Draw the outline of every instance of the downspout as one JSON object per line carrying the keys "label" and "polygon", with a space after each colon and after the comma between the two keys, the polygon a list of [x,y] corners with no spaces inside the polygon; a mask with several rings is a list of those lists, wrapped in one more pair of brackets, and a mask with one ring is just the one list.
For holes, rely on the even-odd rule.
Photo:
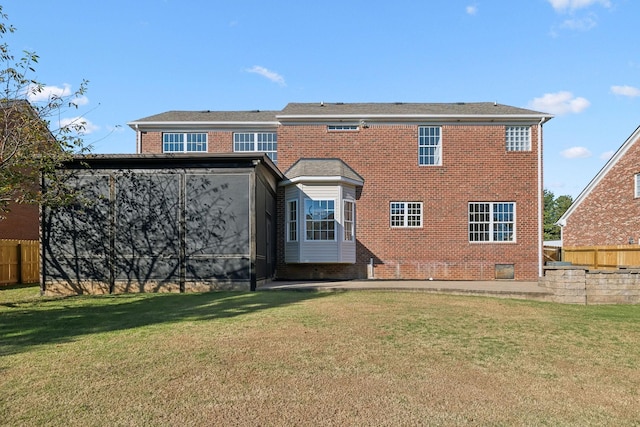
{"label": "downspout", "polygon": [[544,247],[543,238],[543,214],[544,210],[543,201],[543,184],[542,161],[542,126],[546,119],[545,117],[542,117],[538,126],[538,166],[537,170],[538,176],[538,202],[539,206],[538,213],[538,272],[539,278],[543,276],[543,253]]}
{"label": "downspout", "polygon": [[141,152],[141,132],[139,131],[138,124],[135,125],[136,131],[136,154],[140,154]]}

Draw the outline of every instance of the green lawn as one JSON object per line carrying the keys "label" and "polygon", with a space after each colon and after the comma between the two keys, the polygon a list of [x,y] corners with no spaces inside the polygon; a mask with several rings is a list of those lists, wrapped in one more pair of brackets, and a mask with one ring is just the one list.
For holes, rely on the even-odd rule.
{"label": "green lawn", "polygon": [[36,287],[0,288],[0,424],[9,426],[168,425],[472,425],[640,425],[640,306],[575,306],[502,299],[440,295],[412,292],[304,292],[270,291],[249,293],[161,294],[43,298]]}

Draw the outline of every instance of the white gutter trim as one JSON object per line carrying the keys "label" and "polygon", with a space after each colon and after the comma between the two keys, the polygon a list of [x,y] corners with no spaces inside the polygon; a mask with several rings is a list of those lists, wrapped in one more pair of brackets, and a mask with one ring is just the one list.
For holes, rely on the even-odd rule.
{"label": "white gutter trim", "polygon": [[295,121],[313,119],[329,120],[342,119],[410,119],[454,119],[452,120],[463,119],[483,120],[492,119],[522,119],[537,120],[541,119],[545,121],[554,117],[550,115],[539,114],[535,115],[527,114],[508,114],[486,115],[478,114],[474,115],[466,114],[453,115],[449,114],[334,114],[311,114],[309,115],[276,115],[276,118],[281,121],[284,120]]}
{"label": "white gutter trim", "polygon": [[294,178],[282,180],[279,184],[279,186],[284,186],[301,183],[337,183],[348,184],[356,186],[363,186],[364,182],[341,176],[300,176]]}
{"label": "white gutter trim", "polygon": [[130,126],[134,126],[139,125],[143,126],[150,125],[161,125],[163,126],[172,125],[228,125],[226,124],[235,125],[270,125],[274,126],[280,123],[277,121],[136,121],[127,123]]}

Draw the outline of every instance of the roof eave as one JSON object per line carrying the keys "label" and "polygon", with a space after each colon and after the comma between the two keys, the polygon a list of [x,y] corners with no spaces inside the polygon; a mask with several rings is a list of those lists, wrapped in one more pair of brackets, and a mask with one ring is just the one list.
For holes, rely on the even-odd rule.
{"label": "roof eave", "polygon": [[300,176],[289,179],[285,179],[279,183],[280,186],[284,186],[296,184],[301,183],[336,183],[347,184],[359,187],[363,186],[365,182],[342,176],[308,176]]}
{"label": "roof eave", "polygon": [[502,114],[490,115],[474,114],[476,115],[466,114],[455,115],[449,114],[306,114],[300,115],[296,114],[294,115],[277,115],[276,118],[281,122],[329,121],[330,120],[361,120],[406,122],[425,121],[452,122],[502,121],[539,121],[543,119],[546,122],[555,116],[547,114]]}
{"label": "roof eave", "polygon": [[179,129],[208,129],[212,128],[219,129],[240,129],[263,128],[276,128],[280,123],[276,121],[133,121],[126,124],[134,130],[156,130]]}

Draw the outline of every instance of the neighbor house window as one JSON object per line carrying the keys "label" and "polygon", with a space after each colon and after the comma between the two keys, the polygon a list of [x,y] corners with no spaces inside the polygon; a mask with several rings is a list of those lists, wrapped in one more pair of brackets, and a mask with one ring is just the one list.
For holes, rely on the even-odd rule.
{"label": "neighbor house window", "polygon": [[635,198],[640,198],[640,173],[634,175],[634,192]]}
{"label": "neighbor house window", "polygon": [[418,155],[419,165],[425,165],[438,166],[442,164],[442,151],[441,128],[432,126],[419,126]]}
{"label": "neighbor house window", "polygon": [[344,241],[354,241],[355,227],[354,228],[355,221],[355,203],[352,201],[344,201],[343,223],[344,229]]}
{"label": "neighbor house window", "polygon": [[510,242],[515,241],[515,203],[509,202],[488,203],[484,202],[474,202],[469,204],[469,242]]}
{"label": "neighbor house window", "polygon": [[355,131],[359,130],[359,126],[357,125],[328,125],[327,128],[328,131]]}
{"label": "neighbor house window", "polygon": [[531,151],[530,126],[507,126],[505,129],[506,151]]}
{"label": "neighbor house window", "polygon": [[234,152],[264,152],[270,157],[273,162],[277,164],[277,133],[273,132],[244,132],[242,133],[234,133]]}
{"label": "neighbor house window", "polygon": [[305,205],[304,209],[305,217],[305,233],[307,241],[335,241],[335,204],[334,200],[315,200],[305,199]]}
{"label": "neighbor house window", "polygon": [[390,223],[391,227],[402,227],[413,228],[422,227],[422,202],[390,202]]}
{"label": "neighbor house window", "polygon": [[290,200],[287,204],[287,240],[293,242],[298,241],[298,200]]}
{"label": "neighbor house window", "polygon": [[162,137],[163,139],[163,152],[167,153],[194,152],[207,152],[207,133],[163,133]]}

